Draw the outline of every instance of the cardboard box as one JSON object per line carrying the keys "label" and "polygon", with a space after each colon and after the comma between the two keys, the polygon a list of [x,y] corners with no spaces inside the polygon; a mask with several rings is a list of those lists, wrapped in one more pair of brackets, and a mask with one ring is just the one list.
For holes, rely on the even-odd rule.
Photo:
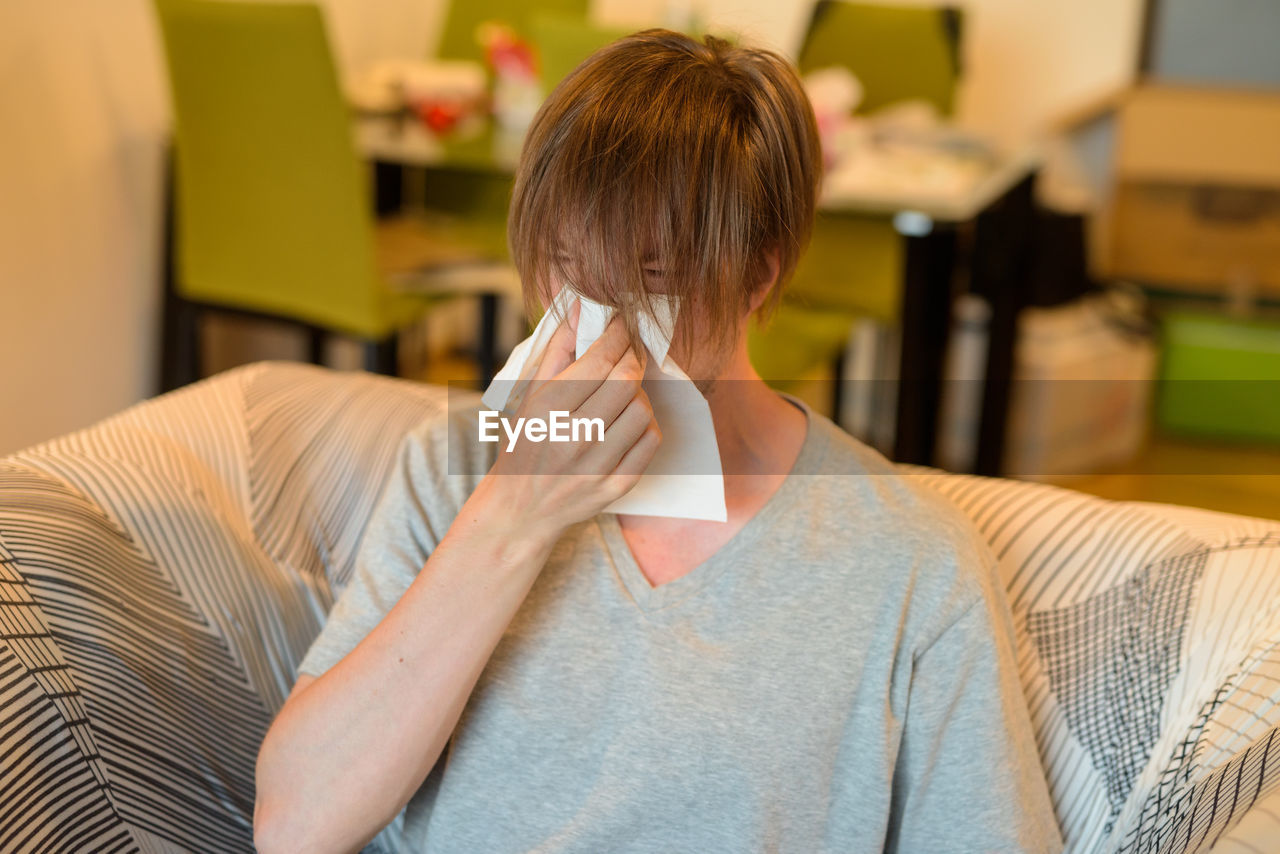
{"label": "cardboard box", "polygon": [[1106,275],[1158,286],[1243,298],[1280,296],[1280,94],[1274,93],[1143,85],[1131,91],[1119,105],[1115,165],[1115,187],[1109,214]]}

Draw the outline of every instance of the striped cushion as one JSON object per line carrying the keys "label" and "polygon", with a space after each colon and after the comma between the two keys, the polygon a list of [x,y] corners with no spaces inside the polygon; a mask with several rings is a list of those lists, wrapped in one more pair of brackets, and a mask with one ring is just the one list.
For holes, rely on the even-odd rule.
{"label": "striped cushion", "polygon": [[1280,806],[1280,649],[1280,523],[1154,504],[1112,502],[1049,486],[929,472],[920,478],[949,498],[971,518],[997,553],[1017,626],[1021,672],[1057,812],[1071,851],[1172,852],[1253,850],[1250,834],[1266,833],[1273,842],[1261,850],[1276,850],[1280,821],[1240,828],[1234,840],[1228,832],[1247,810],[1271,794],[1270,807]]}
{"label": "striped cushion", "polygon": [[346,375],[300,365],[262,364],[231,371],[0,463],[0,851],[144,851],[241,852],[251,850],[255,757],[262,737],[296,677],[296,668],[351,570],[359,540],[403,433],[442,408],[442,390],[366,375]]}
{"label": "striped cushion", "polygon": [[[0,545],[0,851],[69,850],[128,850],[133,839],[111,796],[102,759],[85,711],[85,699],[76,686],[69,666],[30,585],[18,570],[14,553]],[[0,462],[0,482],[22,484],[25,494],[38,501],[41,484],[37,476]],[[12,530],[9,538],[20,542],[39,531]]]}
{"label": "striped cushion", "polygon": [[[0,461],[0,851],[250,851],[254,760],[262,736],[296,676],[296,667],[352,569],[361,536],[404,433],[445,408],[444,389],[279,362],[242,368],[136,407],[91,428]],[[912,470],[972,517],[1000,558],[1019,632],[1020,666],[1060,821],[1073,851],[1245,851],[1251,834],[1275,834],[1266,810],[1247,808],[1280,802],[1280,713],[1272,699],[1280,679],[1280,524],[1156,505],[1114,503],[1046,486]]]}

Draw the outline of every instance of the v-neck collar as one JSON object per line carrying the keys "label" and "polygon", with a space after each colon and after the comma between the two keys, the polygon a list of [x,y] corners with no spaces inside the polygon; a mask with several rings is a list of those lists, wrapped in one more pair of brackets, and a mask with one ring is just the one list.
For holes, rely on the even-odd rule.
{"label": "v-neck collar", "polygon": [[680,577],[653,587],[638,565],[624,536],[616,514],[601,513],[595,519],[610,559],[623,585],[638,608],[650,616],[688,599],[714,582],[745,553],[749,551],[763,533],[769,530],[776,518],[792,506],[793,493],[802,486],[800,475],[816,472],[826,443],[817,435],[818,427],[810,407],[791,395],[782,395],[800,408],[806,417],[806,434],[800,451],[787,476],[765,503],[727,542],[701,563]]}

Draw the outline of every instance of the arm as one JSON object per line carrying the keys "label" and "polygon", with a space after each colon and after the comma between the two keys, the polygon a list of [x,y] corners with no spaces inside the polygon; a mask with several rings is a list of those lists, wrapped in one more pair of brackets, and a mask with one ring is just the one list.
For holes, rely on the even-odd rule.
{"label": "arm", "polygon": [[[594,515],[633,486],[652,457],[660,437],[640,385],[644,365],[629,349],[623,324],[616,323],[577,363],[572,361],[574,330],[568,321],[559,330],[520,412],[528,416],[558,409],[605,420],[605,442],[592,444],[528,444],[504,455],[477,487],[411,584],[378,625],[351,652],[317,679],[296,686],[266,735],[258,757],[254,841],[263,854],[357,850],[395,817],[426,778],[445,746],[484,667],[563,530]],[[546,382],[554,377],[578,382]]]}
{"label": "arm", "polygon": [[994,585],[983,585],[983,592],[915,659],[905,724],[894,776],[890,827],[886,852],[967,852],[990,851],[1056,854],[1063,847],[1017,670],[1012,623],[1007,604]]}

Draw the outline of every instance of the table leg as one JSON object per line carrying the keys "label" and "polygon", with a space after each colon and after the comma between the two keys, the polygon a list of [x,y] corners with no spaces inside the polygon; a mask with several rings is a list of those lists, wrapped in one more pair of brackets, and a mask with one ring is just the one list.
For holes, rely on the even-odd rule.
{"label": "table leg", "polygon": [[404,203],[404,167],[400,164],[376,160],[372,165],[373,170],[374,208],[376,216],[381,218],[393,215],[401,211]]}
{"label": "table leg", "polygon": [[485,388],[490,384],[497,369],[496,360],[496,333],[498,309],[498,296],[492,293],[480,294],[480,323],[478,347],[478,363],[480,378],[480,387]]}
{"label": "table leg", "polygon": [[329,332],[321,327],[307,324],[303,326],[306,331],[308,343],[308,355],[310,364],[322,366],[326,364],[326,349]]}
{"label": "table leg", "polygon": [[899,214],[894,223],[906,241],[906,260],[901,313],[901,340],[894,458],[897,462],[932,465],[942,385],[942,372],[949,331],[957,231],[951,224],[933,222],[920,214]]}
{"label": "table leg", "polygon": [[1001,472],[1006,434],[1017,331],[1018,316],[1026,301],[1030,261],[1034,205],[1033,188],[1036,175],[1034,171],[1013,188],[998,202],[978,217],[974,245],[972,290],[987,299],[992,307],[975,470],[979,475],[998,476]]}

